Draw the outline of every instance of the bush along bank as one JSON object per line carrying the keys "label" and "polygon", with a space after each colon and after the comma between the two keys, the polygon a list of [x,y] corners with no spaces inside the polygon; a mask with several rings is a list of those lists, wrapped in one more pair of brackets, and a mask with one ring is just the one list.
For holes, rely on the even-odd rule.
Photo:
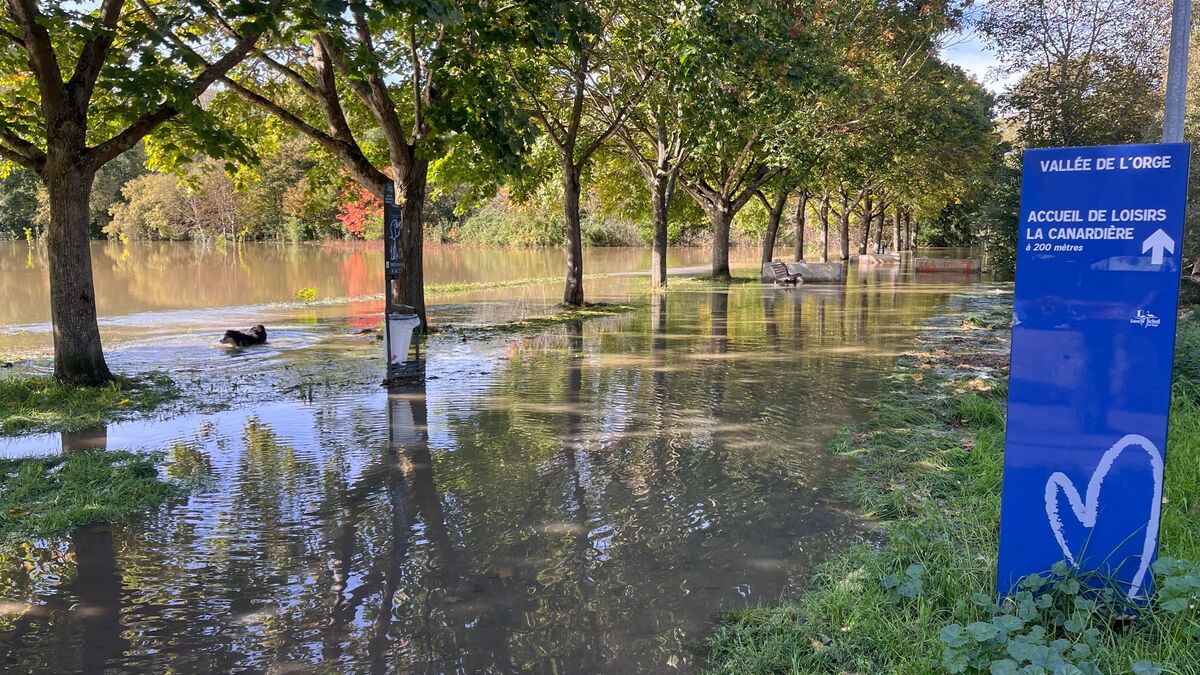
{"label": "bush along bank", "polygon": [[834,556],[814,573],[803,596],[783,606],[751,608],[724,616],[707,645],[709,672],[719,673],[1165,673],[1200,673],[1200,567],[1191,561],[1200,560],[1200,320],[1187,319],[1181,323],[1176,386],[1173,399],[1158,563],[1154,566],[1156,594],[1145,608],[1126,604],[1121,593],[1099,580],[1082,578],[1064,565],[1024,579],[1013,597],[997,605],[995,572],[1001,487],[1011,294],[996,292],[959,298],[920,335],[921,352],[900,359],[866,423],[842,432],[832,450],[859,458],[859,467],[844,486],[846,495],[882,524],[884,545],[861,544]]}

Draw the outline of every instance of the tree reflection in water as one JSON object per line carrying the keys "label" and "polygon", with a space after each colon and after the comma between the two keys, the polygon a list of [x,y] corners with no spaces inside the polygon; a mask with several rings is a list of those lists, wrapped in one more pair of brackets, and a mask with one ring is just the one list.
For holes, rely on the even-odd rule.
{"label": "tree reflection in water", "polygon": [[[821,552],[857,535],[856,521],[826,487],[843,468],[824,449],[835,428],[857,415],[906,333],[949,289],[913,292],[884,284],[782,290],[755,285],[652,295],[642,311],[479,347],[433,341],[428,385],[394,392],[356,391],[326,400],[222,413],[183,433],[169,452],[168,474],[207,477],[191,496],[143,518],[36,544],[57,552],[31,568],[7,563],[0,571],[0,606],[14,608],[0,618],[0,665],[37,671],[227,672],[311,667],[358,672],[653,672],[695,668],[695,646],[717,613],[787,593]],[[1,562],[27,555],[12,549]]]}

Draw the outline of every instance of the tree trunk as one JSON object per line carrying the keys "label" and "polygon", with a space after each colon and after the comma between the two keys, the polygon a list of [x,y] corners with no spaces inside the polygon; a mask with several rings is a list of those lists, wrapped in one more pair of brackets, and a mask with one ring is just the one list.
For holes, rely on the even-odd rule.
{"label": "tree trunk", "polygon": [[655,289],[665,288],[667,284],[666,275],[667,266],[666,259],[668,232],[668,213],[672,189],[669,184],[670,178],[659,173],[653,177],[653,182],[651,186],[653,214],[653,226],[651,256],[651,287]]}
{"label": "tree trunk", "polygon": [[82,624],[82,640],[77,648],[81,663],[80,672],[87,674],[107,672],[107,666],[130,645],[124,636],[121,615],[123,590],[123,578],[116,560],[112,530],[107,524],[93,527],[76,529],[70,534],[77,570],[76,577],[71,585],[78,599],[79,620]]}
{"label": "tree trunk", "polygon": [[797,262],[804,262],[804,252],[807,204],[809,196],[807,191],[801,191],[798,196],[795,221],[795,258]]}
{"label": "tree trunk", "polygon": [[771,263],[773,256],[773,252],[780,222],[780,214],[770,210],[767,215],[769,215],[768,226],[763,238],[761,253],[761,262],[766,263]]}
{"label": "tree trunk", "polygon": [[94,174],[90,169],[76,165],[46,167],[41,176],[49,196],[50,224],[47,234],[47,250],[49,266],[51,314],[55,355],[54,366],[56,379],[64,383],[92,386],[104,384],[112,378],[103,354],[98,324],[90,255],[89,228],[89,206]]}
{"label": "tree trunk", "polygon": [[722,204],[710,209],[708,214],[713,227],[712,258],[712,274],[714,278],[727,278],[731,277],[729,261],[730,233],[732,214],[728,204]]}
{"label": "tree trunk", "polygon": [[862,239],[859,246],[859,254],[863,255],[867,254],[870,237],[871,225],[874,215],[873,203],[870,197],[867,197],[864,203],[860,222],[862,230]]}
{"label": "tree trunk", "polygon": [[849,243],[849,235],[850,205],[848,196],[843,193],[841,203],[841,210],[839,214],[840,244],[840,260],[844,262],[848,261],[850,252]]}
{"label": "tree trunk", "polygon": [[566,224],[567,267],[563,303],[568,306],[577,307],[584,305],[582,245],[580,218],[580,171],[569,158],[564,158],[562,166],[564,189],[564,213]]}
{"label": "tree trunk", "polygon": [[878,222],[875,231],[875,237],[876,237],[874,249],[875,254],[883,254],[883,232],[885,224],[885,212],[886,206],[881,199],[877,213],[872,217],[877,216]]}
{"label": "tree trunk", "polygon": [[402,228],[400,259],[403,264],[399,278],[400,296],[397,300],[401,303],[412,306],[421,320],[421,330],[426,332],[428,325],[424,293],[423,264],[423,207],[427,185],[428,161],[414,156],[403,172],[396,168],[397,175],[402,176],[396,187],[400,202]]}
{"label": "tree trunk", "polygon": [[895,254],[901,252],[901,221],[900,208],[897,204],[892,213],[892,249]]}
{"label": "tree trunk", "polygon": [[916,250],[914,227],[913,229],[912,225],[910,212],[906,209],[903,215],[904,221],[906,248],[909,250]]}
{"label": "tree trunk", "polygon": [[829,216],[830,206],[828,193],[823,194],[821,203],[818,214],[821,227],[821,241],[820,262],[829,262]]}
{"label": "tree trunk", "polygon": [[759,197],[767,208],[769,217],[768,226],[763,240],[761,262],[770,263],[773,258],[773,253],[788,194],[787,190],[779,192],[774,203],[769,203],[759,192]]}

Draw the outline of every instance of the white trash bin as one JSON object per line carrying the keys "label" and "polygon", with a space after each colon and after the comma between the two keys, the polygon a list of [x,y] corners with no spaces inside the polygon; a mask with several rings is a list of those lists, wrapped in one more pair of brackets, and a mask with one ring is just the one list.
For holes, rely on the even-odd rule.
{"label": "white trash bin", "polygon": [[406,362],[414,332],[421,324],[419,316],[415,314],[405,314],[401,315],[390,315],[387,320],[386,331],[386,342],[389,347],[390,357],[389,365],[397,365]]}

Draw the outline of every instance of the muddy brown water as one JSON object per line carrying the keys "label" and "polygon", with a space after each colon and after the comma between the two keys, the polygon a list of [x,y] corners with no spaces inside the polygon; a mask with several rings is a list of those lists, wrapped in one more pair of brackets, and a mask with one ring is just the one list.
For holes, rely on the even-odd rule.
{"label": "muddy brown water", "polygon": [[[640,251],[589,251],[589,271],[614,275],[588,281],[591,298],[632,302],[631,313],[557,326],[540,333],[467,340],[449,332],[430,339],[427,384],[390,394],[376,385],[383,359],[377,342],[353,334],[356,326],[379,319],[372,292],[379,252],[265,246],[217,264],[187,245],[148,245],[120,253],[98,246],[98,295],[112,363],[126,372],[163,367],[206,397],[228,395],[223,409],[177,410],[80,434],[0,438],[0,456],[24,456],[94,446],[164,451],[163,473],[197,481],[193,493],[143,517],[5,548],[0,554],[0,669],[16,672],[691,672],[703,665],[699,645],[721,612],[790,596],[823,554],[862,539],[865,526],[832,488],[848,466],[825,451],[837,428],[860,417],[894,356],[909,347],[919,323],[967,285],[965,279],[915,278],[902,269],[851,270],[846,284],[782,289],[754,283],[714,286],[683,282],[664,296],[647,296],[641,274],[649,259]],[[45,369],[44,284],[22,245],[0,250],[0,307],[0,355],[15,354],[23,371]],[[560,262],[553,251],[429,251],[433,282],[555,276]],[[558,283],[441,296],[430,310],[435,322],[469,324],[536,310],[556,300]],[[267,347],[235,354],[212,346],[227,324],[261,317],[274,332]],[[289,301],[296,289],[313,285],[339,300],[313,306]],[[704,252],[678,251],[672,265],[702,263]]]}

